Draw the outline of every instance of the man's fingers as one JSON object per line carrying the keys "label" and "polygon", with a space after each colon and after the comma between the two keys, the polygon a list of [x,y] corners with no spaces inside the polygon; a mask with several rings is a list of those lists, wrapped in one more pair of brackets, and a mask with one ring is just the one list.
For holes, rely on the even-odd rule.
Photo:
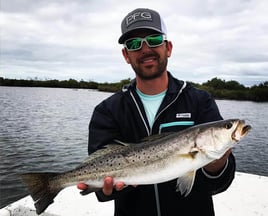
{"label": "man's fingers", "polygon": [[115,189],[118,191],[122,190],[125,186],[126,185],[122,182],[118,182],[117,184],[116,182]]}
{"label": "man's fingers", "polygon": [[108,196],[112,194],[113,190],[114,186],[115,188],[118,191],[122,190],[125,186],[126,185],[122,182],[117,182],[115,185],[115,187],[114,185],[113,178],[111,177],[107,177],[104,179],[103,192],[104,194]]}
{"label": "man's fingers", "polygon": [[103,189],[102,189],[104,194],[108,196],[112,194],[113,188],[113,178],[111,177],[106,177],[104,180],[104,182]]}
{"label": "man's fingers", "polygon": [[77,186],[78,189],[81,190],[86,190],[88,187],[88,185],[84,183],[78,183]]}
{"label": "man's fingers", "polygon": [[[111,177],[106,177],[104,180],[104,182],[103,189],[102,189],[104,194],[108,196],[112,194],[114,185],[113,178]],[[81,182],[77,184],[77,188],[80,190],[85,191],[85,193],[87,193],[86,190],[88,189],[88,185],[84,183]],[[125,186],[126,185],[122,182],[117,182],[115,186],[115,188],[117,191],[122,190]]]}

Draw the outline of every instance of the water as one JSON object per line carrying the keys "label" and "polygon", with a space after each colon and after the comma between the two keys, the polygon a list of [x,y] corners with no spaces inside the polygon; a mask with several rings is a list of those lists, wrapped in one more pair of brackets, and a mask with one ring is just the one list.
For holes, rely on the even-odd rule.
{"label": "water", "polygon": [[[59,89],[49,88],[30,88],[8,87],[0,87],[0,157],[1,161],[0,166],[0,208],[25,196],[27,192],[19,177],[20,173],[36,171],[62,171],[71,169],[78,165],[87,155],[88,124],[95,106],[101,101],[112,94],[90,90]],[[216,101],[224,118],[240,118],[244,119],[253,126],[251,133],[233,150],[237,160],[237,170],[250,173],[268,176],[268,151],[267,137],[268,103],[243,102],[223,100]]]}
{"label": "water", "polygon": [[216,100],[218,106],[224,119],[232,118],[236,118],[245,119],[247,123],[251,125],[252,129],[250,133],[234,148],[234,154],[236,158],[237,166],[238,171],[250,173],[255,174],[268,176],[268,103],[259,103],[247,101]]}

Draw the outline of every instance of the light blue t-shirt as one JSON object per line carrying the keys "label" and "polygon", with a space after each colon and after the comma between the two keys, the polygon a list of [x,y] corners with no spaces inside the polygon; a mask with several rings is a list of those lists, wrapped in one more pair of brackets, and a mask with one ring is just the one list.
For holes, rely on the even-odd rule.
{"label": "light blue t-shirt", "polygon": [[162,102],[162,101],[166,94],[166,90],[158,94],[154,95],[148,95],[143,93],[138,89],[136,89],[136,91],[139,96],[140,97],[144,107],[147,117],[150,127],[151,129],[156,115],[156,114]]}

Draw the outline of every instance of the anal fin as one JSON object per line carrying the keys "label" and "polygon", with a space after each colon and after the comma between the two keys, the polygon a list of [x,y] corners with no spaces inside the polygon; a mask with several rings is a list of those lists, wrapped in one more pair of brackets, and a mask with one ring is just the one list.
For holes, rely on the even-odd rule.
{"label": "anal fin", "polygon": [[192,171],[190,172],[189,172],[185,175],[181,177],[178,178],[177,181],[176,191],[179,192],[180,190],[180,193],[186,197],[187,196],[188,196],[192,189],[194,183],[196,172],[197,171]]}

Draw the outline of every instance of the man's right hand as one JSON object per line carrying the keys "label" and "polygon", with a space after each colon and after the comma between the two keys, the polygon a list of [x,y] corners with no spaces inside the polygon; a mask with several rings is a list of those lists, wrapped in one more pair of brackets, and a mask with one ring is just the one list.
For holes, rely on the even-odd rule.
{"label": "man's right hand", "polygon": [[[104,180],[103,188],[102,189],[103,193],[107,196],[111,195],[113,191],[113,190],[114,186],[116,190],[118,191],[122,190],[125,186],[126,185],[122,182],[118,182],[114,185],[113,178],[111,177],[106,177]],[[77,188],[83,191],[86,191],[88,187],[88,185],[84,183],[83,184],[82,182],[77,184]]]}

